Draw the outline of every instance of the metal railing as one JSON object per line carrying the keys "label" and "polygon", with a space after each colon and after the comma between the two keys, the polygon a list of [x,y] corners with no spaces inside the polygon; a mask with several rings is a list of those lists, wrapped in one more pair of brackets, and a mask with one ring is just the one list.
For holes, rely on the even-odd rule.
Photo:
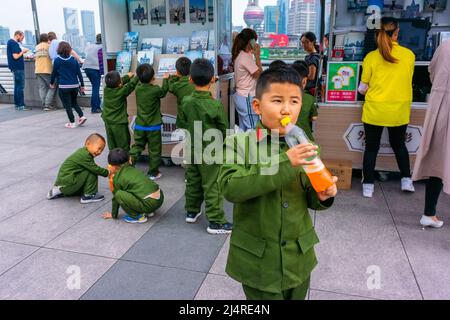
{"label": "metal railing", "polygon": [[[9,70],[8,66],[4,64],[0,64],[0,83],[5,90],[6,90],[7,94],[13,94],[14,92],[14,80],[12,72]],[[89,96],[92,94],[92,88],[91,84],[84,71],[83,69],[82,71],[83,78],[85,85],[86,95]],[[101,86],[100,91],[101,96],[103,93],[103,86]]]}

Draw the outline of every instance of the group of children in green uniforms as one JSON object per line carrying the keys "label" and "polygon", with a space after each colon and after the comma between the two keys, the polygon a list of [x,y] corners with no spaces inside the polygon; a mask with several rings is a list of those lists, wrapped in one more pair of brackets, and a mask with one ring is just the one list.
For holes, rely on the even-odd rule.
{"label": "group of children in green uniforms", "polygon": [[[317,146],[304,144],[289,148],[284,139],[285,129],[281,124],[282,118],[289,117],[295,122],[300,121],[304,93],[302,77],[294,68],[281,67],[271,68],[262,73],[258,82],[253,108],[260,118],[257,130],[226,137],[227,121],[223,105],[212,97],[209,88],[215,80],[213,67],[207,60],[197,59],[190,67],[190,62],[181,58],[177,64],[177,77],[165,77],[162,88],[151,85],[155,73],[150,66],[144,65],[137,70],[138,80],[130,75],[121,80],[115,75],[108,75],[112,80],[105,91],[105,110],[104,117],[110,150],[108,170],[98,167],[93,159],[101,154],[105,146],[105,139],[97,134],[89,136],[84,147],[68,158],[62,165],[55,185],[48,195],[48,199],[81,194],[83,203],[99,202],[105,198],[97,194],[97,176],[109,177],[111,190],[114,194],[112,211],[103,215],[104,219],[117,218],[120,206],[127,214],[125,221],[133,223],[145,222],[164,202],[164,194],[157,184],[133,166],[145,143],[149,144],[151,157],[160,154],[160,132],[161,120],[159,100],[171,90],[178,98],[178,126],[194,136],[194,122],[201,122],[203,131],[214,129],[221,131],[226,139],[223,158],[240,159],[232,163],[197,164],[189,160],[186,170],[186,222],[195,223],[201,214],[202,201],[206,203],[206,215],[209,221],[208,232],[212,234],[232,233],[226,271],[233,278],[242,283],[247,299],[304,299],[309,286],[310,275],[317,263],[314,248],[318,241],[308,209],[323,210],[331,206],[337,193],[336,184],[320,194],[315,192],[301,167],[309,163],[307,159],[317,154]],[[126,111],[126,98],[137,85],[138,113],[135,130],[140,141],[128,154],[129,144],[123,125],[129,126],[122,118]],[[270,148],[275,132],[280,133],[279,147],[276,154],[267,155],[255,163],[248,154],[258,148]],[[222,196],[234,204],[233,225],[226,221],[223,209]],[[156,161],[151,160],[149,175],[158,174]],[[271,175],[263,171],[272,165],[278,166],[278,170]],[[190,157],[196,157],[199,151],[192,149]],[[209,144],[204,142],[203,149]]]}

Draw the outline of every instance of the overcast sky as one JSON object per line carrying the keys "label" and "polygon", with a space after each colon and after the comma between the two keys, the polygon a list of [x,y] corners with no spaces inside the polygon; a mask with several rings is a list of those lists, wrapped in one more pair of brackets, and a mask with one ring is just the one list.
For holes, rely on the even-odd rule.
{"label": "overcast sky", "polygon": [[[78,9],[80,14],[80,10],[94,10],[96,18],[96,32],[100,33],[100,27],[98,3],[96,0],[37,0],[40,28],[42,32],[55,31],[60,37],[65,33],[64,24],[63,8],[66,7]],[[0,25],[9,27],[12,35],[15,30],[34,30],[33,20],[31,10],[31,0],[10,0],[5,8],[6,1],[2,1],[3,6],[0,12]],[[243,14],[248,2],[247,0],[233,0],[233,25],[244,25]],[[259,3],[262,8],[267,5],[276,5],[277,0],[259,0]],[[81,17],[79,15],[79,25],[81,30]]]}

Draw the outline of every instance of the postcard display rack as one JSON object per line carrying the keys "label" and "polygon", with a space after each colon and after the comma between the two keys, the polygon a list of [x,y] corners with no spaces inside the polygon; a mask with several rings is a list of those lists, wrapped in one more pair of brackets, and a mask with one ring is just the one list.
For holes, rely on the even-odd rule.
{"label": "postcard display rack", "polygon": [[[318,120],[315,124],[315,136],[317,141],[322,148],[324,158],[351,161],[353,168],[362,168],[365,137],[363,125],[361,120],[364,97],[358,94],[357,89],[362,71],[363,52],[373,50],[370,44],[363,42],[369,38],[367,34],[367,22],[370,17],[366,12],[369,5],[384,2],[380,1],[341,1],[331,0],[330,33],[330,47],[335,49],[329,51],[329,61],[327,67],[327,73],[322,82],[323,102],[319,104],[319,115]],[[418,148],[420,144],[431,84],[429,79],[428,68],[433,53],[428,45],[433,41],[435,47],[443,40],[450,30],[450,2],[446,6],[446,1],[431,1],[423,0],[419,1],[404,0],[394,2],[394,7],[391,1],[385,1],[382,11],[383,16],[393,16],[405,21],[406,25],[400,25],[400,38],[403,31],[409,34],[408,25],[411,18],[430,19],[428,36],[425,30],[423,51],[408,45],[408,39],[399,39],[400,44],[408,47],[416,53],[416,59],[413,83],[413,100],[410,125],[407,131],[406,141],[410,156],[410,161],[413,166]],[[379,156],[377,160],[377,170],[394,172],[398,171],[395,155],[389,145],[388,136],[386,130],[383,134]]]}
{"label": "postcard display rack", "polygon": [[[116,70],[123,74],[134,72],[139,64],[146,63],[152,64],[156,74],[155,84],[162,86],[164,73],[175,74],[175,61],[181,57],[187,57],[193,61],[197,58],[207,58],[214,66],[218,81],[211,87],[211,92],[214,98],[221,100],[231,124],[234,119],[234,113],[231,109],[230,96],[231,83],[233,75],[229,66],[231,58],[232,23],[231,18],[231,0],[100,0],[102,31],[106,40],[104,44],[104,52],[108,52],[105,58],[109,70]],[[170,158],[174,147],[178,145],[182,137],[174,133],[177,129],[175,123],[177,115],[177,102],[174,95],[170,93],[161,101],[161,111],[163,115],[163,156],[165,161]],[[130,130],[132,130],[137,110],[135,93],[128,98],[128,111],[130,118]]]}

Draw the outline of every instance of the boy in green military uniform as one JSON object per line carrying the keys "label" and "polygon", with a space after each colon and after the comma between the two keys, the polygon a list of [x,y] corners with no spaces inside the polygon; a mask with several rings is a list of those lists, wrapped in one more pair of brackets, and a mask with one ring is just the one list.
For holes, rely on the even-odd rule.
{"label": "boy in green military uniform", "polygon": [[104,103],[102,117],[105,123],[105,127],[106,131],[109,150],[112,150],[116,148],[122,148],[128,151],[130,147],[131,139],[129,127],[127,108],[127,98],[134,90],[139,81],[132,72],[122,78],[117,71],[111,71],[105,76]]}
{"label": "boy in green military uniform", "polygon": [[155,80],[154,69],[148,64],[142,64],[137,68],[136,73],[140,82],[136,88],[137,114],[136,122],[134,128],[134,137],[135,143],[130,152],[133,163],[137,161],[142,152],[144,151],[146,146],[148,146],[149,156],[149,169],[148,174],[150,179],[154,181],[159,179],[163,176],[158,169],[161,163],[162,145],[162,138],[161,131],[163,123],[161,112],[161,99],[165,97],[168,91],[168,76],[165,76],[162,88],[151,83]]}
{"label": "boy in green military uniform", "polygon": [[[316,98],[310,94],[304,91],[302,99],[302,108],[296,125],[303,129],[311,141],[315,141],[313,134],[312,122],[317,120],[318,113],[317,109]],[[296,61],[292,64],[292,68],[298,72],[302,79],[302,88],[305,89],[308,81],[307,76],[308,78],[309,72],[309,68],[305,61]]]}
{"label": "boy in green military uniform", "polygon": [[[191,79],[195,86],[195,92],[190,96],[184,98],[179,116],[181,120],[185,125],[191,139],[190,147],[191,157],[187,156],[188,164],[186,170],[186,178],[187,182],[185,195],[186,201],[186,223],[195,223],[201,214],[201,205],[205,200],[206,214],[209,224],[207,232],[211,234],[222,234],[231,233],[232,228],[232,224],[226,221],[223,209],[223,199],[218,187],[217,180],[220,164],[216,163],[212,163],[203,158],[203,151],[207,148],[210,143],[203,141],[202,137],[197,137],[209,130],[218,130],[222,137],[226,137],[226,130],[228,126],[226,117],[223,105],[212,97],[210,87],[214,80],[214,68],[208,60],[204,59],[198,59],[193,62],[191,69]],[[196,143],[195,139],[201,139],[203,142]],[[199,147],[194,148],[198,143]]]}
{"label": "boy in green military uniform", "polygon": [[69,157],[62,165],[59,171],[55,185],[48,193],[47,199],[52,200],[63,196],[68,197],[81,195],[81,203],[85,204],[97,202],[104,200],[104,196],[98,194],[98,176],[108,177],[108,170],[99,166],[95,163],[94,158],[100,156],[104,149],[106,143],[105,138],[98,134],[92,134],[87,139],[84,147],[78,150]]}
{"label": "boy in green military uniform", "polygon": [[118,219],[119,209],[121,206],[127,215],[122,219],[127,223],[138,224],[147,222],[147,217],[153,217],[155,211],[161,207],[164,201],[164,196],[162,191],[156,183],[148,179],[148,177],[139,170],[135,168],[131,165],[131,159],[127,151],[123,149],[113,149],[108,156],[110,175],[110,188],[114,195],[112,206],[112,212],[107,212],[103,214],[103,219]]}
{"label": "boy in green military uniform", "polygon": [[[285,130],[280,121],[285,117],[290,117],[294,122],[298,118],[302,104],[302,90],[299,75],[290,68],[276,68],[264,71],[259,78],[253,108],[261,118],[256,132],[241,133],[227,138],[224,158],[236,160],[227,162],[222,166],[218,181],[225,198],[234,204],[234,227],[231,239],[226,271],[234,279],[242,283],[247,299],[251,300],[286,299],[304,299],[308,290],[310,275],[317,263],[313,247],[318,241],[308,209],[321,210],[329,208],[333,203],[337,191],[336,184],[321,194],[315,192],[301,166],[311,164],[306,159],[316,155],[317,146],[304,144],[289,148],[283,137]],[[251,161],[254,152],[258,152],[258,161]]]}
{"label": "boy in green military uniform", "polygon": [[[191,60],[185,57],[182,57],[177,60],[176,65],[176,76],[169,76],[169,91],[176,96],[177,100],[177,109],[179,110],[182,104],[182,100],[187,96],[191,95],[195,90],[195,86],[191,83],[189,78],[191,65]],[[177,123],[176,121],[177,128],[183,128],[186,126],[180,122],[179,117],[177,117]],[[179,114],[179,111],[176,113]]]}

